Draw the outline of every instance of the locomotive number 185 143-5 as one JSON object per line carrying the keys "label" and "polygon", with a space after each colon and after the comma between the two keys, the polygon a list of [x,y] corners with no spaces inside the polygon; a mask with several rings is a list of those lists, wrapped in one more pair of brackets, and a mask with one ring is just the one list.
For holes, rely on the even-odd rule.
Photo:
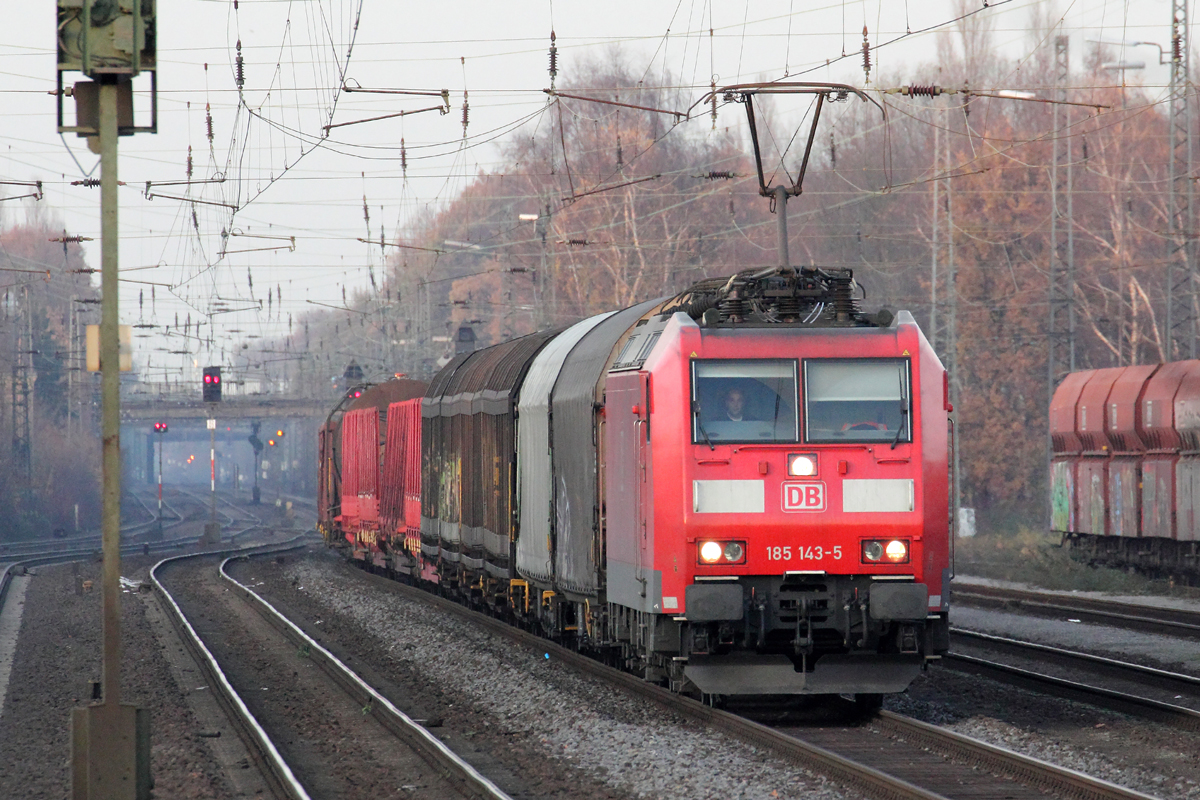
{"label": "locomotive number 185 143-5", "polygon": [[770,546],[766,547],[768,560],[776,561],[780,560],[789,561],[794,559],[803,560],[822,560],[829,557],[839,561],[843,554],[841,545],[836,545],[831,548],[826,548],[822,546],[803,545],[795,546]]}

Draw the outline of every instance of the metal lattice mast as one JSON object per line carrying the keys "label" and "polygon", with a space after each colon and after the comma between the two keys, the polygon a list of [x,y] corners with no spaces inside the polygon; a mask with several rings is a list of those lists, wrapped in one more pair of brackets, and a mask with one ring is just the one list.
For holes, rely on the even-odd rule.
{"label": "metal lattice mast", "polygon": [[1192,147],[1190,129],[1187,4],[1186,0],[1173,0],[1172,11],[1169,135],[1170,148],[1168,213],[1169,289],[1166,321],[1168,349],[1167,359],[1196,357],[1196,326],[1194,258],[1191,226],[1192,186]]}
{"label": "metal lattice mast", "polygon": [[14,338],[15,346],[11,385],[12,431],[12,453],[14,472],[22,492],[28,492],[32,484],[31,400],[32,388],[32,356],[33,352],[32,333],[32,317],[29,288],[25,286],[18,331]]}
{"label": "metal lattice mast", "polygon": [[1050,396],[1061,377],[1075,370],[1075,310],[1074,305],[1075,275],[1074,271],[1072,141],[1070,106],[1064,104],[1068,99],[1069,65],[1069,36],[1061,35],[1054,38],[1054,72],[1057,103],[1052,105],[1053,155],[1051,174],[1051,246],[1049,272],[1049,340],[1048,379]]}

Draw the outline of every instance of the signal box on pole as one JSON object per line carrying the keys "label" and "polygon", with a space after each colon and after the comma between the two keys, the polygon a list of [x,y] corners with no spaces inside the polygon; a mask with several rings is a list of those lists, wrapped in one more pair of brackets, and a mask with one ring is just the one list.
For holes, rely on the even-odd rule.
{"label": "signal box on pole", "polygon": [[220,402],[222,399],[221,376],[221,367],[207,367],[203,369],[203,402]]}

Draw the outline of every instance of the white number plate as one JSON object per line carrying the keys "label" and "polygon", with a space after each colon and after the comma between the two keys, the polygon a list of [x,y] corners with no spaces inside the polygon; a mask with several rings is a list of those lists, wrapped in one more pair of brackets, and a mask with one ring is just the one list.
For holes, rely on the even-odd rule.
{"label": "white number plate", "polygon": [[817,545],[798,545],[796,546],[770,546],[766,547],[768,560],[775,561],[790,561],[794,559],[805,561],[819,561],[828,557],[839,561],[843,554],[841,545],[836,545],[830,548]]}

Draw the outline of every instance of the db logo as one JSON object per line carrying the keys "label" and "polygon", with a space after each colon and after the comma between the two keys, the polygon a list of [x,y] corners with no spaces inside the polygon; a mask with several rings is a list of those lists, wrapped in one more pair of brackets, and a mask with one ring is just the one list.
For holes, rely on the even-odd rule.
{"label": "db logo", "polygon": [[809,482],[805,483],[785,483],[782,487],[782,510],[786,512],[807,511],[824,511],[826,507],[826,487],[824,482]]}

